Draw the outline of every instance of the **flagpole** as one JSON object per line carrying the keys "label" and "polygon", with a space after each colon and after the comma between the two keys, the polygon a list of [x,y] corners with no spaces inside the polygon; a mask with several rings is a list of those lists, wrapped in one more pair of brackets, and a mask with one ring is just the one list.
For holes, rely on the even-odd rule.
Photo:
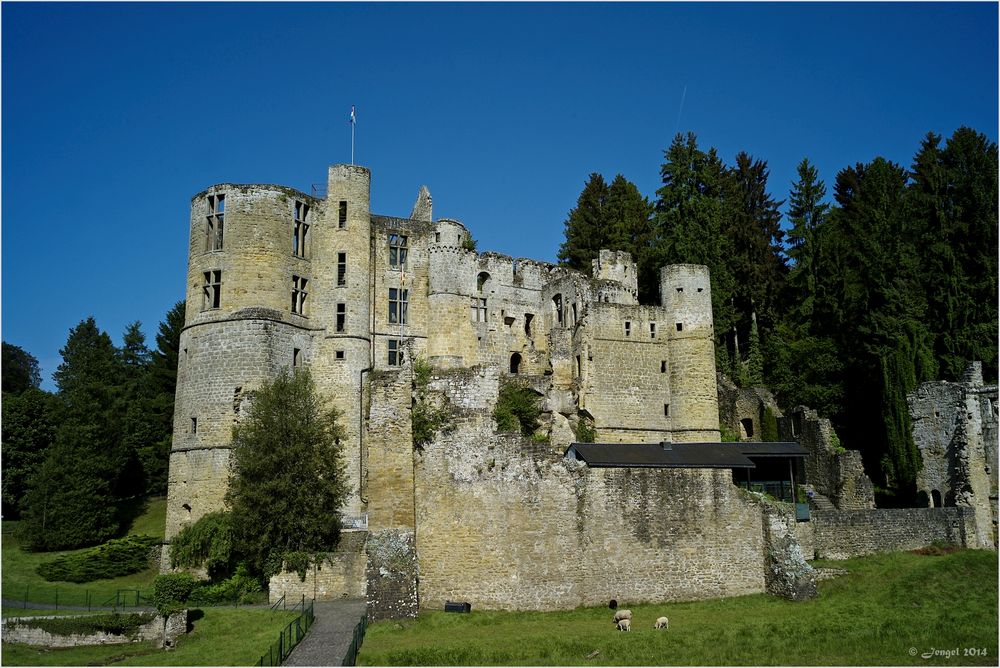
{"label": "flagpole", "polygon": [[352,131],[351,157],[351,164],[354,165],[355,141],[355,123],[353,122],[351,123]]}

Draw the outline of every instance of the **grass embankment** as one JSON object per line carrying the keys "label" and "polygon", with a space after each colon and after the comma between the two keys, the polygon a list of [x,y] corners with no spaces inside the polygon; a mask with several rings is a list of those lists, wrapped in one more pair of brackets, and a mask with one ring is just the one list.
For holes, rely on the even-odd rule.
{"label": "grass embankment", "polygon": [[[807,602],[793,603],[765,595],[696,602],[628,606],[634,614],[631,633],[616,632],[607,607],[548,613],[474,611],[468,615],[425,610],[416,620],[378,622],[367,629],[358,664],[378,665],[998,665],[997,552],[965,550],[942,556],[897,553],[823,564],[849,570],[850,574],[820,583],[820,597]],[[668,631],[653,630],[658,616],[670,617]],[[959,655],[922,656],[935,650],[955,652]]]}
{"label": "grass embankment", "polygon": [[[4,522],[2,545],[2,596],[6,601],[27,601],[50,605],[55,609],[55,604],[75,606],[98,605],[113,604],[118,590],[150,590],[157,571],[152,568],[131,575],[79,584],[64,582],[48,582],[36,573],[37,566],[63,555],[83,552],[90,548],[80,550],[53,552],[29,552],[22,549],[12,532],[16,523]],[[143,513],[134,520],[128,533],[149,535],[163,539],[165,524],[166,498],[154,498],[149,500]],[[23,614],[24,610],[4,607],[3,616]]]}
{"label": "grass embankment", "polygon": [[179,638],[175,649],[171,651],[157,650],[151,642],[121,645],[83,647],[62,649],[48,649],[16,644],[3,644],[3,666],[76,666],[99,665],[134,666],[200,665],[215,666],[245,666],[254,665],[289,622],[299,614],[288,611],[271,611],[265,608],[204,608],[202,617],[193,621],[193,631]]}

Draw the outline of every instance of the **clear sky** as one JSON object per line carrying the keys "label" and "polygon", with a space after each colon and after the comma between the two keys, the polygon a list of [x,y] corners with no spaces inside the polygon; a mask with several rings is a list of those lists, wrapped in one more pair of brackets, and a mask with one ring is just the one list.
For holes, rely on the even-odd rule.
{"label": "clear sky", "polygon": [[654,198],[664,151],[677,131],[695,131],[703,148],[715,146],[729,165],[741,149],[769,162],[771,194],[784,200],[800,159],[810,157],[831,190],[837,170],[881,155],[908,166],[926,131],[948,135],[964,124],[998,140],[998,16],[996,3],[530,4],[200,4],[30,4],[2,3],[2,337],[38,357],[47,389],[69,330],[90,314],[118,342],[127,323],[139,319],[152,347],[158,322],[184,292],[190,197],[219,182],[277,183],[305,190],[325,180],[327,164],[350,161],[349,109],[357,105],[356,162],[372,169],[372,209],[378,214],[406,216],[422,183],[430,187],[436,217],[458,218],[471,229],[481,249],[554,262],[565,221],[590,172],[621,173]]}

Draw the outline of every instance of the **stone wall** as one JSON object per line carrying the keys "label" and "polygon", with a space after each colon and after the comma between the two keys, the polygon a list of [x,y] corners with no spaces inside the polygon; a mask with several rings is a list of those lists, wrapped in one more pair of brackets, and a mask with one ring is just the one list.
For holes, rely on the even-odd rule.
{"label": "stone wall", "polygon": [[419,604],[427,605],[418,598],[418,563],[413,530],[384,530],[372,532],[367,547],[367,590],[368,614],[370,621],[391,618],[413,617],[417,615]]}
{"label": "stone wall", "polygon": [[765,591],[765,547],[761,510],[732,484],[730,471],[663,469],[592,469],[554,454],[545,444],[535,444],[519,436],[492,432],[492,406],[496,396],[496,372],[489,369],[442,376],[431,384],[448,395],[455,413],[453,427],[419,453],[416,468],[417,527],[415,537],[420,563],[420,600],[422,607],[440,607],[447,600],[469,601],[475,608],[553,610],[606,603],[610,599],[635,602],[697,599]]}
{"label": "stone wall", "polygon": [[2,642],[7,643],[18,643],[56,648],[133,643],[151,641],[156,641],[158,646],[172,646],[180,635],[186,633],[187,621],[187,609],[170,615],[165,621],[163,616],[156,616],[149,622],[138,627],[136,634],[131,636],[113,634],[102,632],[85,635],[80,634],[62,635],[52,634],[32,624],[33,620],[46,619],[65,619],[73,616],[43,616],[2,618]]}
{"label": "stone wall", "polygon": [[935,541],[942,541],[962,547],[976,547],[977,543],[974,512],[967,508],[942,508],[812,511],[811,518],[814,549],[816,558],[841,559],[877,553],[915,549],[926,546]]}
{"label": "stone wall", "polygon": [[297,572],[285,570],[271,577],[269,584],[269,602],[274,603],[284,596],[287,604],[292,605],[304,596],[308,599],[326,601],[346,598],[359,599],[365,598],[366,569],[367,565],[366,547],[368,532],[355,530],[345,530],[335,551],[327,555],[320,563],[313,566],[302,580]]}

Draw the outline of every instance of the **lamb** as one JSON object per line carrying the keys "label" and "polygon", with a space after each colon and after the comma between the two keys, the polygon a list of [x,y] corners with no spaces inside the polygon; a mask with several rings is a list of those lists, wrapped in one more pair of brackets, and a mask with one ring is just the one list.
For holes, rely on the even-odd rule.
{"label": "lamb", "polygon": [[630,631],[630,619],[626,618],[622,618],[617,622],[617,626],[618,630],[623,631]]}
{"label": "lamb", "polygon": [[669,621],[667,617],[659,617],[656,621],[654,627],[655,629],[668,628]]}
{"label": "lamb", "polygon": [[617,623],[621,620],[631,620],[632,616],[631,610],[623,609],[617,611],[614,616],[613,621]]}

